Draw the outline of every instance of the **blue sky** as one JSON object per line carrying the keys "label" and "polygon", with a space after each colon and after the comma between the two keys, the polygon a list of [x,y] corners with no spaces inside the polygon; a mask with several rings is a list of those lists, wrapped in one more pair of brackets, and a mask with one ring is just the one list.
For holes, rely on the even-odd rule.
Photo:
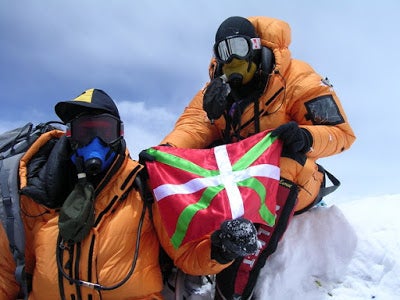
{"label": "blue sky", "polygon": [[134,158],[143,149],[156,144],[172,129],[176,119],[193,96],[208,80],[208,68],[215,31],[222,21],[232,15],[249,16],[262,15],[279,18],[288,22],[292,29],[292,57],[309,62],[318,73],[329,78],[342,102],[358,140],[351,149],[339,155],[321,160],[322,164],[342,181],[342,187],[327,199],[337,201],[359,197],[398,193],[399,177],[398,173],[400,137],[398,123],[400,104],[400,60],[400,2],[384,0],[377,4],[371,1],[284,1],[261,0],[231,1],[188,1],[182,0],[158,1],[108,1],[104,0],[58,1],[0,0],[0,84],[1,106],[0,131],[10,129],[30,121],[37,122],[57,119],[53,109],[56,102],[73,98],[88,88],[104,89],[118,104],[126,129],[126,138]]}

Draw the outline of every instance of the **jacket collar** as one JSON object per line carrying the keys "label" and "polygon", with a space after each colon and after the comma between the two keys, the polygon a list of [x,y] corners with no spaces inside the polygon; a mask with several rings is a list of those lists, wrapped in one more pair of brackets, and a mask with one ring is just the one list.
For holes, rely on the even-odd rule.
{"label": "jacket collar", "polygon": [[291,42],[291,30],[289,24],[281,20],[273,18],[261,16],[255,16],[248,18],[255,28],[257,33],[261,40],[261,44],[266,47],[272,50],[274,55],[275,61],[275,68],[273,73],[278,72],[282,75],[284,74],[289,66],[291,58],[291,54],[289,48],[288,48]]}

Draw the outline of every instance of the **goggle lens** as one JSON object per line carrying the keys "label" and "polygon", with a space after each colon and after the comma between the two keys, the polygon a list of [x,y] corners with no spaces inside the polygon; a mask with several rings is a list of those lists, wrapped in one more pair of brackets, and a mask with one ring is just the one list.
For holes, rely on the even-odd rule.
{"label": "goggle lens", "polygon": [[113,116],[108,114],[102,114],[98,115],[88,115],[79,117],[73,120],[68,124],[68,128],[66,133],[67,137],[70,137],[72,141],[80,145],[80,146],[84,146],[88,144],[96,137],[100,138],[104,143],[110,144],[117,140],[121,136],[123,135],[122,128],[122,124],[120,120]]}
{"label": "goggle lens", "polygon": [[261,43],[259,38],[255,38],[249,39],[245,37],[240,36],[233,37],[227,38],[221,41],[214,46],[214,51],[216,58],[220,61],[224,63],[228,63],[235,57],[239,59],[245,59],[249,57],[253,49],[261,49]]}

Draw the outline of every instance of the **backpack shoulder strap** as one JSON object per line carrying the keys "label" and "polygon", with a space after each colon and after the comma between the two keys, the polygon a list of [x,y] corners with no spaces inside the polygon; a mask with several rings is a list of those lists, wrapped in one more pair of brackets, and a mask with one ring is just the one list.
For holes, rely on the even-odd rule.
{"label": "backpack shoulder strap", "polygon": [[10,248],[16,264],[16,268],[15,275],[18,282],[23,290],[25,295],[27,295],[27,286],[25,282],[25,257],[24,252],[25,246],[24,229],[20,213],[19,196],[17,179],[18,173],[19,161],[23,154],[21,153],[6,159],[0,159],[0,214],[9,242]]}

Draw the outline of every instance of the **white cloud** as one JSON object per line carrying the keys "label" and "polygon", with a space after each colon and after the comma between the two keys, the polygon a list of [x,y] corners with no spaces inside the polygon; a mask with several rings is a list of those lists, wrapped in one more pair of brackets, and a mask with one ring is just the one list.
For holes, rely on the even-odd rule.
{"label": "white cloud", "polygon": [[[0,85],[2,109],[1,122],[28,121],[56,119],[52,108],[58,100],[71,98],[86,89],[94,87],[103,89],[115,98],[146,103],[144,110],[162,106],[165,112],[156,112],[160,117],[164,114],[178,115],[196,92],[208,78],[208,67],[216,27],[227,17],[234,15],[266,15],[286,20],[292,28],[291,51],[294,57],[308,62],[323,76],[327,76],[333,83],[357,135],[357,139],[352,149],[336,158],[326,158],[327,163],[338,169],[343,185],[337,193],[362,193],[366,195],[396,190],[397,169],[393,162],[397,161],[400,136],[396,126],[400,95],[397,71],[400,67],[397,52],[399,45],[398,34],[400,1],[387,0],[384,5],[358,1],[330,3],[307,0],[298,3],[291,1],[269,1],[251,0],[234,3],[228,0],[214,1],[194,1],[174,0],[155,4],[151,2],[90,0],[82,1],[26,1],[2,0],[0,12],[0,29],[0,39],[2,43],[0,59]],[[159,142],[161,136],[171,129],[175,120],[167,119],[161,124],[142,120],[144,113],[131,121],[126,118],[127,138],[131,141],[130,135],[141,138],[131,144],[139,147]]]}
{"label": "white cloud", "polygon": [[146,106],[145,102],[132,102],[125,101],[117,103],[125,128],[125,138],[133,158],[136,159],[140,151],[152,146],[158,145],[166,134],[173,129],[173,125],[177,115],[168,110],[164,107],[157,106],[153,107]]}

